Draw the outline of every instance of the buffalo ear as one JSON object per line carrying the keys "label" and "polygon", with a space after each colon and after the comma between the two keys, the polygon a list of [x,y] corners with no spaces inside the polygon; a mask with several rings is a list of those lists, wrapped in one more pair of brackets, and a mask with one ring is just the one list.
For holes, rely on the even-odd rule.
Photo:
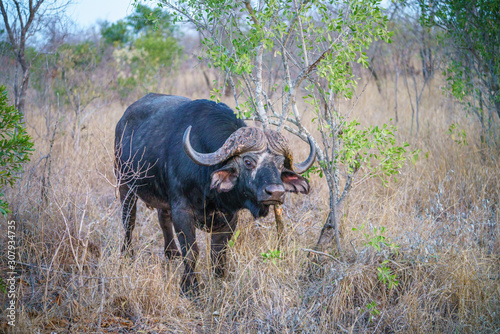
{"label": "buffalo ear", "polygon": [[300,193],[304,194],[308,194],[310,190],[309,182],[303,177],[293,172],[288,170],[284,170],[281,174],[281,178],[287,192]]}
{"label": "buffalo ear", "polygon": [[227,192],[231,190],[235,185],[239,174],[237,169],[232,166],[227,166],[215,171],[211,175],[211,184],[210,189],[215,189],[219,192]]}

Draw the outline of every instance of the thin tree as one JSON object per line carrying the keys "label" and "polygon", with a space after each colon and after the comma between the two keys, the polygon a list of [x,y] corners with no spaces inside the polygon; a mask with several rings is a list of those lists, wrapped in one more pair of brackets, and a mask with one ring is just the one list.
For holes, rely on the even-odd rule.
{"label": "thin tree", "polygon": [[22,114],[24,114],[26,95],[29,83],[30,75],[30,70],[33,59],[26,56],[26,51],[28,40],[34,36],[41,28],[45,18],[56,12],[60,13],[69,3],[69,1],[60,4],[55,0],[31,0],[27,1],[13,0],[0,0],[0,9],[8,36],[16,61],[16,66],[14,88],[15,108]]}
{"label": "thin tree", "polygon": [[[355,105],[357,83],[352,70],[352,62],[358,62],[368,68],[368,58],[365,51],[374,39],[388,40],[390,34],[386,28],[387,20],[375,0],[315,1],[286,0],[274,1],[244,1],[238,2],[218,1],[202,2],[191,0],[161,2],[157,5],[167,7],[176,13],[175,19],[190,22],[201,32],[207,58],[213,66],[221,70],[232,89],[237,110],[242,117],[260,122],[263,128],[274,128],[288,131],[315,146],[319,163],[309,173],[318,173],[326,179],[329,189],[329,212],[317,244],[326,245],[334,239],[340,254],[341,248],[338,223],[342,205],[356,181],[361,182],[370,177],[395,174],[405,158],[403,147],[395,145],[393,127],[370,127],[363,130],[357,128],[359,122],[348,119]],[[314,116],[312,122],[305,117],[299,100],[305,100]],[[215,88],[213,98],[217,98],[222,89]],[[278,71],[279,80],[273,81],[274,71]],[[352,98],[353,104],[340,103]],[[279,207],[275,213],[279,221]],[[360,173],[362,167],[366,173]]]}

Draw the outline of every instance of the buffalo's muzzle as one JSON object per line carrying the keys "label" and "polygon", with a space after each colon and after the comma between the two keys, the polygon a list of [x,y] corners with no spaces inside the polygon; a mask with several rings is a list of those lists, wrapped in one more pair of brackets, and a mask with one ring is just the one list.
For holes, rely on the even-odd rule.
{"label": "buffalo's muzzle", "polygon": [[260,203],[269,204],[282,203],[283,201],[283,196],[285,192],[285,189],[283,185],[279,184],[272,184],[267,186],[264,190],[265,190],[265,194],[262,199]]}

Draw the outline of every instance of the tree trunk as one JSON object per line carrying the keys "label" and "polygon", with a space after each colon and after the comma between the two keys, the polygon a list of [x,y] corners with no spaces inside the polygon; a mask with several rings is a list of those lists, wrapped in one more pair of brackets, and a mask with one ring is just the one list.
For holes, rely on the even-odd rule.
{"label": "tree trunk", "polygon": [[333,133],[331,144],[331,155],[332,164],[327,163],[325,164],[321,164],[329,189],[329,213],[321,232],[316,246],[317,250],[331,244],[331,243],[335,238],[336,247],[338,252],[342,257],[342,248],[340,242],[338,223],[338,208],[337,203],[339,196],[339,174],[338,176],[339,170],[338,165],[334,163],[338,146],[338,137],[336,133]]}
{"label": "tree trunk", "polygon": [[23,70],[23,78],[21,82],[19,94],[18,98],[16,99],[18,102],[16,109],[24,116],[25,103],[27,90],[29,83],[30,74],[29,67],[26,67],[22,66]]}
{"label": "tree trunk", "polygon": [[337,209],[336,200],[333,189],[330,189],[330,211],[325,223],[321,231],[320,236],[317,243],[316,248],[321,248],[322,246],[329,245],[335,239],[337,250],[340,255],[342,254],[342,250],[340,242],[339,232],[338,225]]}
{"label": "tree trunk", "polygon": [[381,96],[383,96],[382,90],[381,83],[377,74],[375,70],[372,66],[371,64],[373,60],[373,59],[374,58],[370,59],[370,63],[368,63],[368,68],[371,72],[375,81],[378,91]]}
{"label": "tree trunk", "polygon": [[[413,84],[414,82],[415,98],[416,102],[415,105],[416,113],[415,111],[416,125],[416,134],[418,137],[419,131],[419,103],[421,95],[421,94],[418,93],[416,78],[415,74],[416,73],[412,72]],[[422,91],[424,88],[424,87],[422,87]],[[425,87],[425,82],[424,81],[424,85]],[[413,119],[412,117],[412,121],[413,123]]]}
{"label": "tree trunk", "polygon": [[396,70],[395,85],[395,118],[396,124],[398,121],[398,88],[399,70]]}

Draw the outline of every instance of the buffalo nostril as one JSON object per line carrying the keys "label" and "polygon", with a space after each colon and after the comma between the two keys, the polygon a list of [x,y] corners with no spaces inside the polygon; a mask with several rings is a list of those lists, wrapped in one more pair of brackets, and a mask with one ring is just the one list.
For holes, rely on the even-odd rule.
{"label": "buffalo nostril", "polygon": [[274,197],[280,197],[285,193],[285,189],[283,185],[272,184],[272,185],[267,186],[265,189],[266,193],[273,196]]}

